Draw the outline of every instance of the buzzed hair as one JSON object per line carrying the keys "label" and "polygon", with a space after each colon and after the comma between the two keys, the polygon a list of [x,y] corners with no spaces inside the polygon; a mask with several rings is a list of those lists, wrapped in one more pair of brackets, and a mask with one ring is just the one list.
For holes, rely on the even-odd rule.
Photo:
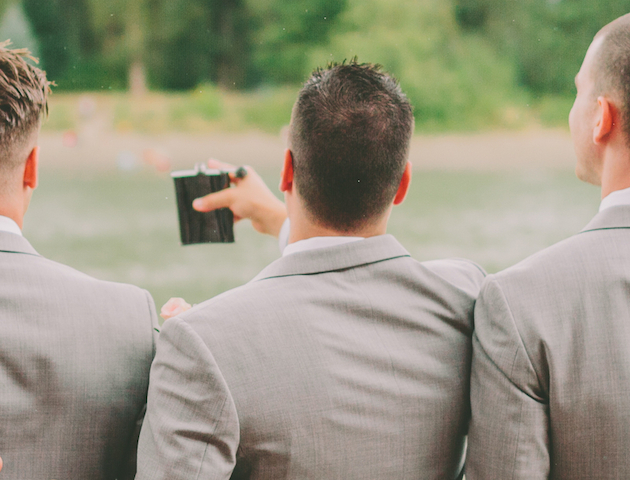
{"label": "buzzed hair", "polygon": [[302,88],[293,109],[290,133],[290,147],[293,155],[294,183],[308,213],[316,223],[343,232],[347,232],[363,226],[384,213],[393,200],[405,169],[414,122],[411,104],[401,90],[396,80],[382,71],[380,65],[360,64],[354,60],[347,63],[330,65],[325,69],[316,70]]}
{"label": "buzzed hair", "polygon": [[630,147],[630,13],[615,20],[604,27],[598,32],[595,38],[603,37],[593,64],[593,77],[596,87],[596,95],[609,93],[615,95],[620,112],[623,130],[626,136],[626,142]]}
{"label": "buzzed hair", "polygon": [[39,127],[41,117],[49,112],[47,101],[51,83],[47,79],[44,71],[28,63],[27,59],[38,62],[27,49],[9,49],[10,41],[0,42],[0,169],[5,170],[18,166],[27,159],[18,156],[27,140],[34,134]]}

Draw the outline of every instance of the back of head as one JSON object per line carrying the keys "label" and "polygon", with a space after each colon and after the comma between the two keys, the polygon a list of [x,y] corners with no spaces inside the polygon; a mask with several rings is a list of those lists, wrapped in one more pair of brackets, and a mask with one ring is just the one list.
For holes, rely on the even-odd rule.
{"label": "back of head", "polygon": [[627,143],[630,147],[630,13],[619,18],[607,25],[599,31],[595,38],[601,40],[593,66],[592,74],[596,84],[595,95],[611,95],[619,108]]}
{"label": "back of head", "polygon": [[343,232],[354,230],[379,217],[387,210],[393,200],[406,165],[410,140],[414,126],[412,107],[395,80],[381,71],[378,65],[360,64],[353,61],[348,64],[334,64],[323,70],[316,70],[300,92],[293,110],[290,137],[290,145],[293,155],[294,183],[308,213],[315,223]]}
{"label": "back of head", "polygon": [[0,174],[16,167],[27,159],[22,156],[24,148],[28,147],[29,141],[38,130],[41,116],[47,113],[47,97],[50,90],[50,83],[46,79],[45,72],[29,64],[26,59],[36,60],[31,57],[29,51],[25,49],[8,49],[8,41],[0,44]]}

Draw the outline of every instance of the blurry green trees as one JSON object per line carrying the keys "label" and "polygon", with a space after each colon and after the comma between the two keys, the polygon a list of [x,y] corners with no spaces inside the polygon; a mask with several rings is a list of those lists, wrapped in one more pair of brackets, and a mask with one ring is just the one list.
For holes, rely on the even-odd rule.
{"label": "blurry green trees", "polygon": [[327,44],[330,32],[335,30],[339,15],[345,10],[348,0],[247,0],[253,20],[252,26],[253,66],[257,81],[272,83],[292,83],[305,81],[305,71],[312,68],[308,54],[313,48]]}
{"label": "blurry green trees", "polygon": [[349,0],[348,8],[341,18],[329,45],[314,52],[310,65],[321,65],[331,60],[339,61],[357,55],[359,60],[380,63],[397,77],[414,106],[417,125],[426,128],[438,127],[443,128],[508,123],[515,120],[509,118],[509,103],[520,95],[515,87],[513,68],[508,60],[499,56],[491,45],[479,34],[462,32],[456,23],[451,3],[440,0],[390,0],[386,2],[378,0]]}
{"label": "blurry green trees", "polygon": [[[345,8],[345,0],[27,0],[22,0],[25,11],[42,46],[41,53],[44,67],[61,88],[72,89],[99,88],[125,88],[130,67],[140,64],[147,72],[151,86],[162,89],[189,89],[202,82],[211,81],[225,88],[241,88],[263,83],[282,83],[300,81],[309,49],[325,42],[329,31],[339,13]],[[4,3],[11,0],[0,0],[0,14]]]}
{"label": "blurry green trees", "polygon": [[305,79],[312,68],[358,55],[360,61],[377,62],[398,77],[414,105],[418,124],[427,128],[474,127],[478,125],[518,125],[534,101],[553,112],[566,109],[567,102],[554,100],[573,91],[573,80],[592,37],[603,25],[630,10],[630,0],[115,0],[0,0],[0,16],[7,8],[20,2],[37,38],[43,66],[61,89],[126,89],[135,79],[161,90],[188,90],[200,85],[213,85],[223,89],[248,89],[261,86],[296,85]]}
{"label": "blurry green trees", "polygon": [[147,0],[150,6],[147,22],[147,46],[145,53],[151,83],[158,88],[175,89],[189,89],[202,82],[209,81],[215,82],[225,88],[240,88],[247,84],[248,66],[250,55],[249,34],[248,30],[249,14],[244,5],[243,0]]}
{"label": "blurry green trees", "polygon": [[612,20],[630,11],[630,0],[456,0],[456,13],[459,24],[466,30],[479,32],[491,40],[502,54],[514,60],[520,83],[535,93],[567,93],[573,91],[573,79],[580,66],[587,48],[597,31]]}
{"label": "blurry green trees", "polygon": [[104,69],[99,57],[103,39],[97,37],[91,21],[90,5],[87,0],[23,0],[23,8],[31,22],[33,30],[39,41],[42,64],[51,79],[67,88],[99,88],[101,84],[110,83],[116,79],[116,72]]}

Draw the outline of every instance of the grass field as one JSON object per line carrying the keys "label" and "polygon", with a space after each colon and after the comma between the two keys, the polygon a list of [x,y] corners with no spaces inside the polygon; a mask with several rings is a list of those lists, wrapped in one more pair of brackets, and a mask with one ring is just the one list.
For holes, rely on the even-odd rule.
{"label": "grass field", "polygon": [[[130,172],[66,169],[43,167],[41,181],[26,219],[25,234],[37,250],[46,257],[62,262],[99,278],[136,284],[150,291],[159,307],[171,296],[182,296],[192,303],[197,303],[249,280],[267,264],[280,256],[275,239],[257,234],[246,221],[236,226],[236,244],[218,245],[180,246],[172,182],[168,175],[146,170]],[[507,267],[534,252],[579,231],[597,211],[599,190],[577,181],[571,171],[550,169],[535,171],[457,171],[423,170],[415,172],[410,194],[403,205],[394,209],[389,232],[394,234],[416,259],[422,260],[453,256],[471,258],[491,272]],[[262,175],[273,185],[277,184],[278,169],[258,167]]]}

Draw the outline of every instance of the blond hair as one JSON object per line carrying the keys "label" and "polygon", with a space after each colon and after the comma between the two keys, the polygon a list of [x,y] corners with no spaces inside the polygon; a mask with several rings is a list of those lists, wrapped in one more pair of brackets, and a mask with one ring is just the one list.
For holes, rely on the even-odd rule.
{"label": "blond hair", "polygon": [[0,43],[0,168],[10,168],[18,165],[26,159],[18,155],[23,148],[26,141],[38,130],[41,117],[48,114],[48,96],[51,90],[52,83],[47,80],[45,72],[30,64],[27,60],[38,63],[37,59],[33,57],[28,49],[14,49],[6,48],[11,44],[9,40]]}

